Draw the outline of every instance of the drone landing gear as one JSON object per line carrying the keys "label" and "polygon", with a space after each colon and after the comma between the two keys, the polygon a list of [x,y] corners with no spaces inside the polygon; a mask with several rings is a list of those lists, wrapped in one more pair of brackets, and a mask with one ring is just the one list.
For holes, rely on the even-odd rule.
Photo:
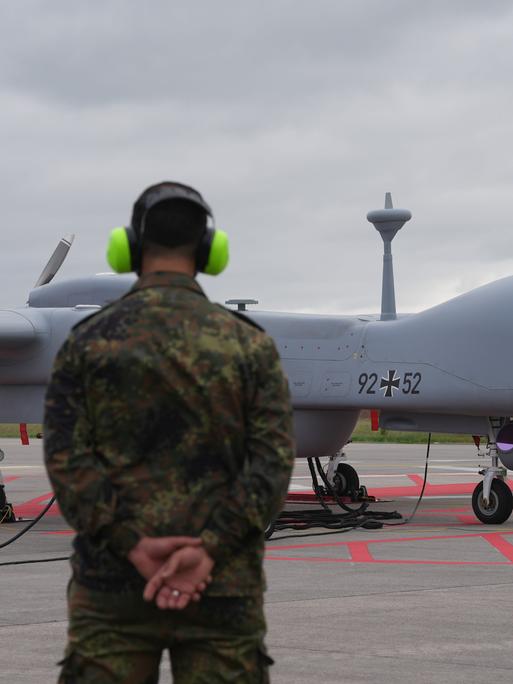
{"label": "drone landing gear", "polygon": [[484,477],[482,482],[477,485],[472,495],[472,505],[474,513],[479,520],[485,524],[502,524],[508,519],[513,511],[513,495],[505,480],[507,473],[507,469],[500,466],[496,442],[497,435],[502,425],[502,419],[490,418],[490,435],[487,447],[487,456],[491,458],[492,465],[480,471]]}
{"label": "drone landing gear", "polygon": [[357,472],[351,465],[344,463],[340,463],[337,468],[333,480],[333,487],[339,496],[349,496],[353,499],[359,495],[360,491],[360,484]]}
{"label": "drone landing gear", "polygon": [[[265,529],[265,538],[269,540],[275,531],[289,529],[302,531],[316,527],[335,531],[362,527],[370,529],[380,529],[383,525],[382,520],[399,519],[403,516],[396,512],[368,511],[369,504],[377,500],[368,494],[366,488],[360,485],[356,469],[344,462],[345,456],[341,451],[330,457],[326,472],[323,468],[319,458],[307,458],[312,480],[313,495],[301,495],[301,503],[311,503],[316,501],[321,505],[320,509],[285,510]],[[293,494],[289,495],[288,501],[298,501],[299,497]],[[331,510],[335,503],[341,510]]]}
{"label": "drone landing gear", "polygon": [[[2,476],[0,471],[0,524],[5,523],[9,523],[16,522],[16,518],[12,504],[8,503],[5,491],[5,487]],[[4,453],[0,448],[0,461],[2,461],[4,457]]]}
{"label": "drone landing gear", "polygon": [[329,484],[329,489],[332,489],[340,497],[350,497],[351,501],[355,502],[364,500],[367,496],[367,492],[365,488],[360,488],[359,478],[357,472],[352,466],[345,462],[345,454],[341,451],[330,457],[326,473],[326,478]]}
{"label": "drone landing gear", "polygon": [[4,485],[0,485],[0,524],[7,523],[11,523],[16,522],[16,516],[12,504],[7,502]]}
{"label": "drone landing gear", "polygon": [[473,493],[472,500],[472,504],[475,515],[480,521],[486,524],[501,524],[509,518],[513,510],[513,495],[507,484],[502,479],[493,479],[487,497],[484,493],[484,482],[478,484]]}

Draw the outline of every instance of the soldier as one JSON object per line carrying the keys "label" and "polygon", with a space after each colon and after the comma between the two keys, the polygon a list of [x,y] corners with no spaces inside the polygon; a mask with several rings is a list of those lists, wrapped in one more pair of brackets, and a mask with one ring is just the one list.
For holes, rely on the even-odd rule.
{"label": "soldier", "polygon": [[134,270],[141,275],[128,294],[76,326],[58,353],[47,393],[44,430],[46,467],[62,513],[76,533],[69,591],[69,639],[59,683],[157,683],[162,650],[169,649],[175,683],[267,682],[269,659],[264,648],[263,569],[264,530],[279,511],[287,489],[294,456],[288,388],[274,343],[253,321],[209,301],[194,277],[198,271],[220,274],[229,259],[226,234],[207,225],[213,214],[199,193],[186,185],[166,182],[148,188],[135,203],[130,227],[113,229],[108,255],[112,267],[119,272]]}

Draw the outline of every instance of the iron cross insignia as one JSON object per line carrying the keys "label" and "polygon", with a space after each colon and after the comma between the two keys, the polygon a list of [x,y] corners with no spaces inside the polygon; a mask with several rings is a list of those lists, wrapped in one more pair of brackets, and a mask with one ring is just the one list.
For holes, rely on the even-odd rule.
{"label": "iron cross insignia", "polygon": [[385,389],[384,397],[393,397],[393,389],[399,389],[400,377],[395,377],[396,372],[394,368],[394,370],[388,370],[388,378],[382,378],[381,380],[380,389]]}

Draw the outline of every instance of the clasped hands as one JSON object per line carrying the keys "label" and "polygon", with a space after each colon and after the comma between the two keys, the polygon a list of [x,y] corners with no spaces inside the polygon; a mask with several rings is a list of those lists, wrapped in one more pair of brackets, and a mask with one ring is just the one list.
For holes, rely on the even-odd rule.
{"label": "clasped hands", "polygon": [[202,540],[196,537],[175,536],[171,537],[142,537],[128,555],[130,561],[147,581],[144,591],[144,597],[148,602],[153,600],[160,609],[184,609],[191,601],[198,601],[211,579],[211,573],[214,562],[202,544]]}

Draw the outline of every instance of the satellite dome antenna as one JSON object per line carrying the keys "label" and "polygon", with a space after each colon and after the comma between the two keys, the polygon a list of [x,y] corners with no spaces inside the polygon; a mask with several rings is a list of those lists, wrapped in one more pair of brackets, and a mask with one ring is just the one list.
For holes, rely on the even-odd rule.
{"label": "satellite dome antenna", "polygon": [[382,289],[381,316],[380,320],[384,321],[389,320],[395,320],[397,317],[396,310],[392,252],[391,245],[392,241],[396,234],[412,216],[411,211],[393,207],[391,192],[385,193],[385,205],[384,209],[370,211],[367,215],[367,220],[372,223],[381,236],[384,244]]}

